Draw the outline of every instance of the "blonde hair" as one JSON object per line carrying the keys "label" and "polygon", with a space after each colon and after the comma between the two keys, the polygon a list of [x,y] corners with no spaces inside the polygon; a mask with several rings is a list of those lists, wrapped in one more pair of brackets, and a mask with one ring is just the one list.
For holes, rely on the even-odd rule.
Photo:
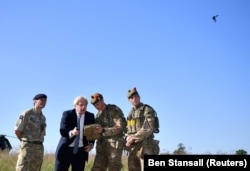
{"label": "blonde hair", "polygon": [[73,104],[75,107],[81,100],[82,102],[82,100],[87,102],[88,105],[88,101],[86,97],[84,96],[78,96],[74,99]]}

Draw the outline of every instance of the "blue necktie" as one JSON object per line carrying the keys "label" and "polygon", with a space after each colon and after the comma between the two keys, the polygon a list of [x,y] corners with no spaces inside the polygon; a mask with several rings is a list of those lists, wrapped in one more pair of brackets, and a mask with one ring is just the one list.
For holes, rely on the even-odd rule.
{"label": "blue necktie", "polygon": [[79,131],[79,135],[75,137],[75,141],[73,149],[73,154],[76,154],[78,151],[79,146],[80,134],[80,122],[81,116],[82,115],[78,116],[77,123],[77,127]]}

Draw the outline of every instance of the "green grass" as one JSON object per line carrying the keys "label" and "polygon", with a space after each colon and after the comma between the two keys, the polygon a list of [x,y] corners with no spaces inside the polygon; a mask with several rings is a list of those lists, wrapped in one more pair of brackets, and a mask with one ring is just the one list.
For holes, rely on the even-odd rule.
{"label": "green grass", "polygon": [[[17,155],[19,155],[15,152],[11,153],[3,152],[5,151],[0,151],[0,171],[14,171],[15,169],[17,159]],[[54,163],[55,157],[54,159],[54,154],[50,154],[48,153],[44,155],[44,159],[41,171],[54,171]],[[89,160],[85,167],[85,171],[90,171],[91,167],[92,167],[95,155],[91,154],[89,157]],[[127,156],[123,156],[122,162],[123,166],[122,171],[127,171]],[[70,169],[68,170],[70,171]]]}

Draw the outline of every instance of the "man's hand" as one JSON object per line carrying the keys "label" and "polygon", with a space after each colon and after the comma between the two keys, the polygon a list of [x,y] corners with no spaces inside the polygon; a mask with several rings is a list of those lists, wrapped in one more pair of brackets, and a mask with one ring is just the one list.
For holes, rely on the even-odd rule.
{"label": "man's hand", "polygon": [[93,144],[89,143],[91,144],[88,144],[88,145],[84,147],[84,149],[86,152],[90,152],[93,148]]}
{"label": "man's hand", "polygon": [[76,136],[79,135],[80,132],[76,126],[71,132],[72,136]]}

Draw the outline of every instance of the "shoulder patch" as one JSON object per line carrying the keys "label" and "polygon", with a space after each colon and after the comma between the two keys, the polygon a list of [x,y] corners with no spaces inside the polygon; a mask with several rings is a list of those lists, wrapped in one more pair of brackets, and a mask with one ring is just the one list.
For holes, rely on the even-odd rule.
{"label": "shoulder patch", "polygon": [[23,119],[23,115],[21,115],[20,114],[19,119]]}

